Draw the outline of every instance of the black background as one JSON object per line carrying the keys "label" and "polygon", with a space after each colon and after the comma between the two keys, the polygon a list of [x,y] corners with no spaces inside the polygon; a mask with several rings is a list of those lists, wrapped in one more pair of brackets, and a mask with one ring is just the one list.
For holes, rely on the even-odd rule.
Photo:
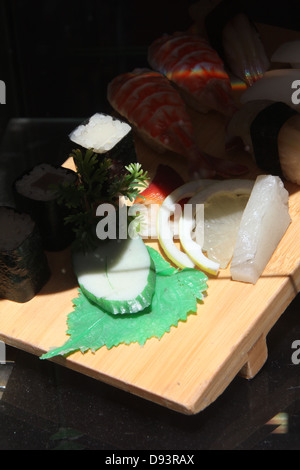
{"label": "black background", "polygon": [[[108,81],[119,73],[147,65],[146,55],[149,44],[161,34],[187,29],[192,23],[188,11],[189,6],[194,2],[190,0],[153,0],[146,2],[134,0],[0,0],[0,79],[5,81],[7,88],[7,105],[1,107],[2,123],[12,116],[41,117],[75,117],[88,116],[97,111],[105,111],[107,107],[106,96],[106,89]],[[253,20],[298,29],[300,24],[300,5],[298,0],[286,0],[283,5],[269,0],[261,1],[253,0],[249,2],[240,2]]]}

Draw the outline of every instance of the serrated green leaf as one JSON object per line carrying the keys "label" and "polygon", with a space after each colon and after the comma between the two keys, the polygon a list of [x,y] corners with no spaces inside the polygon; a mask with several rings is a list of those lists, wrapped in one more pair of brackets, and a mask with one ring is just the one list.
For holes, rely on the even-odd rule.
{"label": "serrated green leaf", "polygon": [[165,333],[170,331],[172,326],[176,327],[180,321],[186,321],[189,314],[197,313],[197,302],[203,300],[203,293],[207,288],[206,282],[207,278],[203,273],[195,269],[184,269],[179,271],[170,265],[153,248],[148,248],[156,269],[156,287],[151,306],[139,313],[124,315],[111,315],[90,302],[79,289],[79,296],[73,300],[74,309],[67,319],[68,329],[67,333],[70,337],[63,346],[51,350],[40,358],[47,359],[60,355],[69,355],[76,351],[85,352],[89,350],[94,352],[104,346],[109,349],[120,344],[138,343],[143,346],[147,340],[153,337],[160,339]]}

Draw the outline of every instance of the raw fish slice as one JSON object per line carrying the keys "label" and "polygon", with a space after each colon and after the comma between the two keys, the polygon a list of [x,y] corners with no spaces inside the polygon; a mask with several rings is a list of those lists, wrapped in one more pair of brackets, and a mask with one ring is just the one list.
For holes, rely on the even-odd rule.
{"label": "raw fish slice", "polygon": [[236,108],[232,96],[232,91],[230,81],[228,76],[224,69],[223,63],[217,53],[212,49],[207,40],[188,33],[177,32],[172,35],[164,35],[153,42],[150,46],[148,52],[148,61],[152,68],[160,72],[176,85],[181,93],[184,100],[187,104],[199,111],[205,113],[211,110],[215,110],[225,115],[232,115]]}
{"label": "raw fish slice", "polygon": [[296,40],[287,42],[281,44],[278,48],[273,54],[270,61],[279,63],[290,64],[293,68],[300,69],[300,40]]}
{"label": "raw fish slice", "polygon": [[194,20],[198,34],[207,36],[211,45],[218,53],[229,70],[249,86],[262,77],[265,72],[269,69],[270,65],[265,49],[258,32],[251,20],[242,9],[241,2],[237,0],[228,0],[224,1],[214,0],[202,0],[193,4],[189,10],[190,16]]}
{"label": "raw fish slice", "polygon": [[[217,176],[226,177],[247,172],[244,166],[206,155],[197,148],[193,133],[193,126],[183,101],[179,94],[172,86],[167,78],[160,73],[143,69],[137,69],[132,72],[119,75],[109,83],[107,91],[107,98],[112,107],[121,115],[127,119],[144,141],[156,150],[163,153],[167,150],[177,153],[186,158],[189,166],[189,171],[191,179],[206,178],[212,178]],[[147,88],[148,92],[144,93]]]}
{"label": "raw fish slice", "polygon": [[264,76],[251,87],[246,90],[242,95],[240,99],[242,104],[256,100],[270,100],[276,102],[282,102],[290,106],[299,111],[300,108],[299,91],[292,85],[299,80],[299,70],[293,69],[279,69],[277,70],[267,71]]}
{"label": "raw fish slice", "polygon": [[270,64],[265,52],[264,48],[257,31],[244,14],[237,14],[225,27],[223,33],[223,42],[226,58],[233,73],[238,77],[245,81],[248,86],[252,86],[256,81],[262,78],[264,74],[269,68]]}

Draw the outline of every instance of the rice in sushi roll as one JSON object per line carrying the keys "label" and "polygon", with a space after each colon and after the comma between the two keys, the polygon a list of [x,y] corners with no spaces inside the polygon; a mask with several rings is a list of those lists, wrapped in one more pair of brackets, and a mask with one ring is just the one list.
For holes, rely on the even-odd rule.
{"label": "rice in sushi roll", "polygon": [[13,187],[15,199],[16,207],[19,211],[28,213],[36,223],[40,231],[42,237],[44,249],[48,251],[59,251],[65,249],[73,240],[73,233],[66,225],[64,220],[68,213],[67,209],[58,203],[57,196],[54,186],[64,182],[76,181],[76,173],[71,170],[61,167],[55,167],[47,163],[38,165],[15,181]]}
{"label": "rice in sushi roll", "polygon": [[0,212],[0,298],[22,303],[29,301],[39,292],[49,279],[50,273],[47,258],[43,250],[41,238],[39,231],[36,225],[29,215],[21,213],[9,207],[1,206]]}
{"label": "rice in sushi roll", "polygon": [[95,114],[72,131],[69,136],[70,140],[85,149],[93,149],[94,153],[100,154],[104,157],[119,161],[126,165],[137,161],[132,129],[129,124],[106,114],[100,113]]}

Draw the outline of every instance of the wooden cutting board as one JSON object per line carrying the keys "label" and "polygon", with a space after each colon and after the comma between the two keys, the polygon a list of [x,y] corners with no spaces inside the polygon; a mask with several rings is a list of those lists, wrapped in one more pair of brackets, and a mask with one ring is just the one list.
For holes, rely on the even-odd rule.
{"label": "wooden cutting board", "polygon": [[[231,281],[229,269],[222,271],[217,278],[209,278],[207,296],[203,304],[199,305],[197,315],[190,315],[187,321],[174,328],[160,340],[150,338],[142,348],[139,344],[121,345],[110,350],[104,347],[95,353],[76,353],[67,358],[59,357],[52,359],[62,365],[184,414],[195,414],[204,409],[218,398],[238,373],[249,379],[253,378],[267,360],[267,334],[299,291],[300,281],[300,187],[292,184],[286,184],[290,197],[290,214],[293,221],[257,284],[253,285]],[[0,299],[0,340],[8,344],[39,356],[53,347],[61,346],[67,339],[66,326],[67,315],[73,310],[72,301],[77,295],[77,283],[72,271],[69,249],[63,252],[48,254],[52,275],[50,281],[34,299],[25,304],[18,304]],[[249,167],[247,178],[255,176],[259,173],[248,154],[236,149],[227,154],[224,149],[225,135],[225,122],[223,117],[214,113],[202,116],[191,111],[197,140],[202,149],[215,156],[246,163]],[[162,162],[171,165],[184,176],[186,169],[181,157],[170,154],[162,156],[155,153],[136,138],[136,145],[139,161],[153,175],[158,164]],[[152,240],[151,245],[158,250],[157,242]],[[73,166],[68,160],[65,166]]]}

